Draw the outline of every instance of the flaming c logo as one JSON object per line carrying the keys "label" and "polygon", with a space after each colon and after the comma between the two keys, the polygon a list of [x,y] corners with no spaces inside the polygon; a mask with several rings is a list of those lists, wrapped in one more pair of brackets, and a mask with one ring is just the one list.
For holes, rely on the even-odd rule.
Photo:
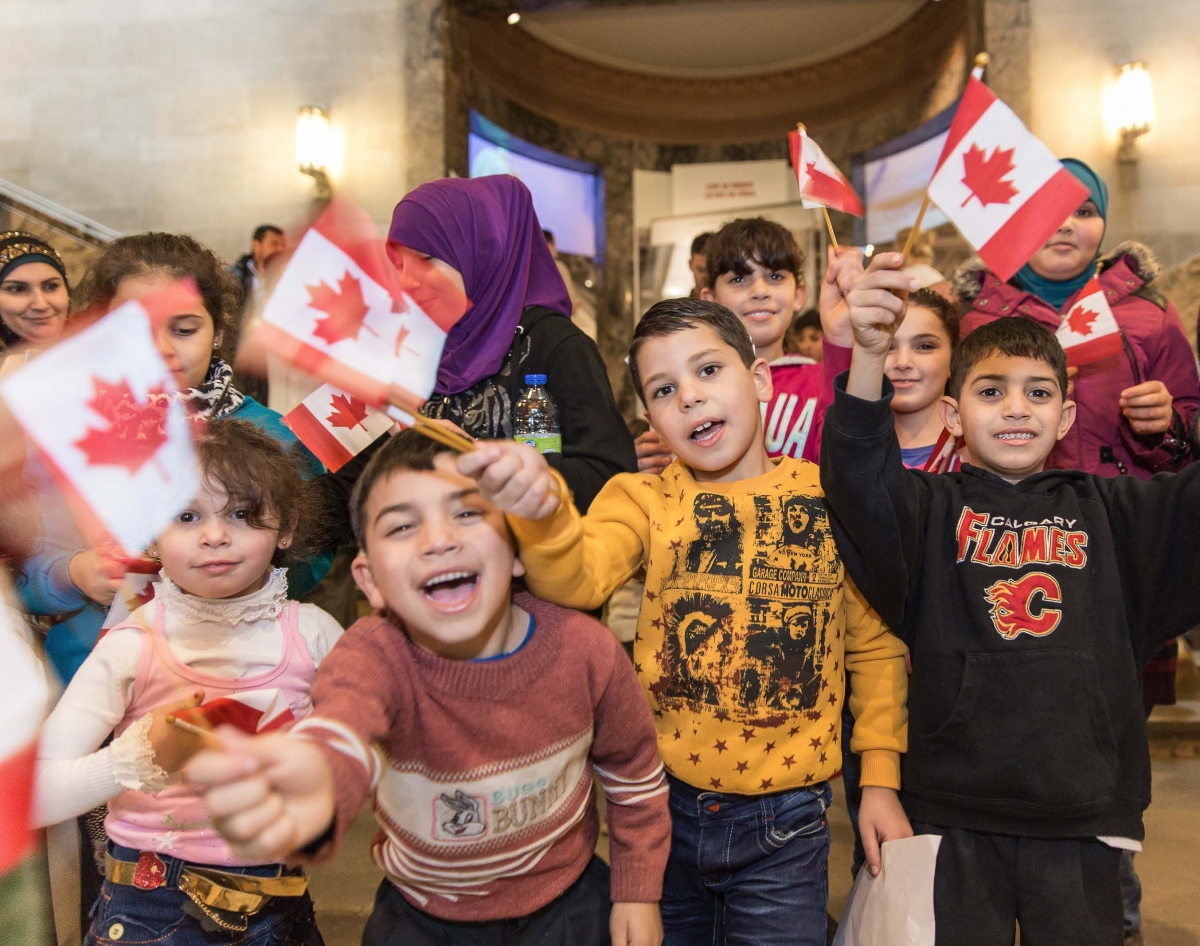
{"label": "flaming c logo", "polygon": [[1062,603],[1061,592],[1057,581],[1050,575],[1043,572],[1032,572],[1014,580],[997,581],[985,590],[986,599],[991,606],[991,616],[997,632],[1008,641],[1023,633],[1042,638],[1054,631],[1061,620],[1061,610],[1046,605]]}

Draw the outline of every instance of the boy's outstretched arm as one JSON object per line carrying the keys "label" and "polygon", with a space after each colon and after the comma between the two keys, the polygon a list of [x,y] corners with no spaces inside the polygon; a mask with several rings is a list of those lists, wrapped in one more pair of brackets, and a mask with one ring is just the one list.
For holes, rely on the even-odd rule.
{"label": "boy's outstretched arm", "polygon": [[228,726],[220,731],[220,747],[207,749],[195,756],[184,770],[187,782],[204,790],[204,801],[216,827],[237,857],[257,863],[281,862],[326,833],[332,823],[335,810],[333,775],[320,750],[314,744],[287,734],[245,735]]}
{"label": "boy's outstretched arm", "polygon": [[477,480],[484,498],[506,514],[525,519],[536,520],[546,518],[557,509],[562,499],[556,479],[543,455],[531,447],[511,441],[481,441],[475,450],[460,455],[457,461],[458,473]]}

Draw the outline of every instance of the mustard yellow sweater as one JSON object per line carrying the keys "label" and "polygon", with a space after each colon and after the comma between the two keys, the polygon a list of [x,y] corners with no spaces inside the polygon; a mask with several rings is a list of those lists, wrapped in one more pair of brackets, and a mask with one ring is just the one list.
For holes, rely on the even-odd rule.
{"label": "mustard yellow sweater", "polygon": [[678,460],[661,475],[621,474],[608,481],[583,518],[570,502],[543,521],[510,518],[532,593],[554,603],[584,609],[596,608],[643,566],[647,580],[635,640],[634,665],[653,709],[663,761],[673,776],[702,789],[752,795],[806,786],[832,777],[841,767],[840,724],[846,670],[850,671],[850,706],[856,718],[852,749],[862,754],[862,785],[899,788],[899,755],[907,746],[905,646],[885,627],[846,576],[831,533],[816,464],[785,457],[766,475],[733,483],[699,483]]}

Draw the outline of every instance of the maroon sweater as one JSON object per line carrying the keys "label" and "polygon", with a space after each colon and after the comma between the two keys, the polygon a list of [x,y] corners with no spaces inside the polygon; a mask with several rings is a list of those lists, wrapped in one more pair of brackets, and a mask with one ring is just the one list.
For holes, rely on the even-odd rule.
{"label": "maroon sweater", "polygon": [[652,718],[631,663],[609,631],[589,617],[520,593],[513,600],[535,618],[535,631],[522,647],[501,659],[480,662],[447,660],[418,647],[399,629],[377,615],[356,621],[322,663],[313,691],[314,713],[292,730],[320,743],[333,770],[338,797],[332,843],[319,854],[330,856],[372,788],[381,829],[373,845],[374,858],[415,907],[443,919],[478,921],[526,916],[559,896],[580,876],[593,854],[599,827],[592,791],[594,773],[605,787],[611,844],[611,896],[614,901],[658,902],[671,838],[666,786]]}

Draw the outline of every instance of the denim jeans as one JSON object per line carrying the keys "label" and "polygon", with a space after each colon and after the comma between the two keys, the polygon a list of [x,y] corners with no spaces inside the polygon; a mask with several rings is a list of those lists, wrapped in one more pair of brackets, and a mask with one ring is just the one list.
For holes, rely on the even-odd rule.
{"label": "denim jeans", "polygon": [[702,791],[670,777],[670,806],[673,827],[671,851],[664,880],[662,907],[666,946],[823,946],[826,941],[826,915],[830,837],[826,813],[832,797],[828,783],[771,794],[748,796]]}
{"label": "denim jeans", "polygon": [[1140,929],[1141,923],[1142,886],[1136,870],[1133,851],[1122,851],[1120,862],[1120,882],[1123,905],[1123,924],[1125,933],[1131,933]]}
{"label": "denim jeans", "polygon": [[[167,866],[167,883],[151,891],[104,881],[100,896],[93,908],[91,927],[84,940],[84,946],[259,946],[324,946],[316,927],[311,898],[307,892],[299,897],[276,897],[251,918],[248,929],[242,932],[206,933],[196,919],[184,912],[184,906],[192,901],[174,886],[186,862],[160,854],[160,858]],[[226,872],[262,876],[274,876],[278,870],[274,866],[240,868],[215,868]],[[140,852],[109,843],[109,851],[119,860],[136,861]]]}

